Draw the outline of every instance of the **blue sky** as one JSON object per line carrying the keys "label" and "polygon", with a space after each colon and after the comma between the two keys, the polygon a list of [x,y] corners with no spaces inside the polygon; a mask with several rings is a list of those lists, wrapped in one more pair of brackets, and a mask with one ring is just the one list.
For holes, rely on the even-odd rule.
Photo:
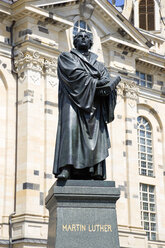
{"label": "blue sky", "polygon": [[[116,6],[122,6],[124,4],[124,0],[116,0]],[[107,0],[111,3],[112,3],[112,0]]]}

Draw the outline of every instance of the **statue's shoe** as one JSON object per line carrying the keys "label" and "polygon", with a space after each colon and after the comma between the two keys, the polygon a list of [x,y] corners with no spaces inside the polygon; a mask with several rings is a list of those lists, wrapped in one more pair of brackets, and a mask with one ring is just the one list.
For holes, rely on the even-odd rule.
{"label": "statue's shoe", "polygon": [[65,169],[67,168],[63,169],[61,173],[57,176],[58,179],[65,180],[69,179],[70,175],[70,173],[69,169]]}

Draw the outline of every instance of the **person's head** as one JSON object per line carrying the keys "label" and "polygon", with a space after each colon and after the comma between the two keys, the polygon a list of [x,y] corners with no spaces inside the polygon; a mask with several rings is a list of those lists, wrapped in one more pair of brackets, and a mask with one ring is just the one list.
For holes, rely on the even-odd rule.
{"label": "person's head", "polygon": [[73,40],[74,47],[78,50],[82,50],[87,51],[92,47],[93,43],[92,35],[91,35],[85,31],[81,31],[77,33],[74,37],[74,42]]}

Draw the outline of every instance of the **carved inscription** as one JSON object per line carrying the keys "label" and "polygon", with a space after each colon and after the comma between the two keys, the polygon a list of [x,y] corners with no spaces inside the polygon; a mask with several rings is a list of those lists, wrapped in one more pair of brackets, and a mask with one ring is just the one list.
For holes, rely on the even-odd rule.
{"label": "carved inscription", "polygon": [[93,224],[88,225],[84,224],[63,224],[62,227],[62,231],[69,232],[112,232],[112,227],[111,225]]}

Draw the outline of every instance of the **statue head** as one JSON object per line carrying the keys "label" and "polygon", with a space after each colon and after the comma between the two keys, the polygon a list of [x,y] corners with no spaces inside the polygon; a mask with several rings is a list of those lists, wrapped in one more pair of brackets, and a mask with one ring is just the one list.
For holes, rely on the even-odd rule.
{"label": "statue head", "polygon": [[81,31],[77,33],[74,37],[73,43],[75,48],[78,50],[82,50],[87,51],[91,48],[93,44],[93,40],[92,35],[91,36],[88,32],[84,31]]}

